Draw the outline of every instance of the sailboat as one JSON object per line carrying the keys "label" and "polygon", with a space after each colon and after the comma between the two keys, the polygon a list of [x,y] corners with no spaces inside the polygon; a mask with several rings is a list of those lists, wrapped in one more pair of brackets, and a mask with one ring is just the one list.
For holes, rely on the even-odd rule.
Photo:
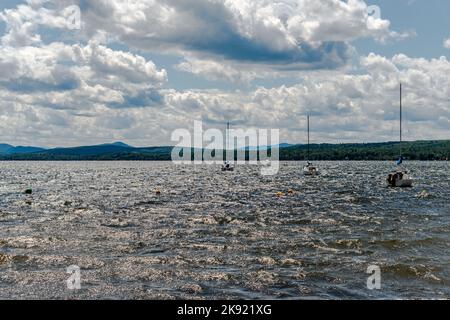
{"label": "sailboat", "polygon": [[[225,160],[223,165],[222,166],[222,171],[227,171],[231,172],[234,171],[234,167],[232,163],[230,161],[226,160]],[[230,128],[230,124],[228,121],[227,125],[226,138],[226,153],[228,152],[229,148],[229,136]],[[234,152],[233,153],[233,158],[234,156]],[[233,150],[234,151],[234,147]]]}
{"label": "sailboat", "polygon": [[403,140],[402,129],[402,114],[403,110],[402,101],[402,84],[400,84],[400,156],[397,162],[398,169],[393,172],[389,174],[387,180],[389,187],[398,188],[409,188],[413,186],[413,180],[410,176],[407,170],[401,168],[404,158],[403,159],[402,144]]}
{"label": "sailboat", "polygon": [[308,114],[307,118],[307,122],[308,140],[307,159],[307,163],[304,167],[303,170],[303,174],[306,176],[314,176],[319,174],[319,171],[317,167],[313,165],[310,161],[310,118]]}

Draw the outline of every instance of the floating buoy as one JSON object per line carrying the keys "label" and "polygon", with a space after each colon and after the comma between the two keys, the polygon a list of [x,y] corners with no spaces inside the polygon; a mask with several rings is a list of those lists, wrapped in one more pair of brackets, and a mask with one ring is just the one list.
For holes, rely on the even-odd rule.
{"label": "floating buoy", "polygon": [[420,199],[426,199],[431,197],[431,195],[425,190],[423,190],[423,191],[419,193],[416,197]]}
{"label": "floating buoy", "polygon": [[33,193],[32,189],[27,189],[27,191],[26,189],[24,193],[27,194],[32,194]]}

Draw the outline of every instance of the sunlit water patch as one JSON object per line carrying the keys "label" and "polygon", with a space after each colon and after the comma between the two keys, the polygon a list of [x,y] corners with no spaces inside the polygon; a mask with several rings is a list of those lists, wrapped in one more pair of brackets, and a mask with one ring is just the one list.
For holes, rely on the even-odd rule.
{"label": "sunlit water patch", "polygon": [[[416,187],[408,190],[394,190],[385,187],[385,176],[392,168],[392,163],[374,162],[329,162],[319,163],[323,175],[312,178],[302,177],[300,163],[282,163],[279,175],[264,178],[257,167],[239,167],[233,172],[222,173],[220,167],[202,166],[175,166],[170,163],[136,162],[2,162],[0,166],[0,298],[48,298],[71,299],[103,298],[120,299],[234,299],[274,298],[287,299],[450,298],[450,203],[448,199],[450,188],[449,164],[444,162],[428,163],[407,163],[416,180]],[[68,291],[66,267],[77,264],[81,269],[81,291]],[[368,265],[378,265],[382,272],[382,290],[367,290]],[[33,189],[32,195],[24,194],[25,189]]]}

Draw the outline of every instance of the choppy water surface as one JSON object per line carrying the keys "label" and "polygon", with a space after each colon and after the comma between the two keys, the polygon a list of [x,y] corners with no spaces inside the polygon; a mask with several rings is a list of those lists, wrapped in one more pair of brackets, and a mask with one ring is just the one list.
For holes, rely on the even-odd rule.
{"label": "choppy water surface", "polygon": [[[392,163],[342,162],[319,163],[324,174],[315,178],[306,178],[300,175],[301,163],[287,163],[282,165],[280,173],[273,177],[261,177],[257,167],[240,167],[233,173],[222,173],[217,166],[177,167],[170,163],[112,162],[8,162],[0,164],[0,298],[119,299],[202,299],[207,298],[242,299],[267,298],[284,299],[315,298],[338,299],[391,298],[450,299],[450,178],[449,163],[407,163],[418,182],[412,190],[394,190],[385,188],[384,177],[392,168]],[[66,267],[77,264],[82,270],[82,289],[75,292],[66,289]],[[379,265],[382,271],[382,291],[367,290],[367,267],[372,264]],[[33,188],[33,195],[24,195],[23,190]]]}

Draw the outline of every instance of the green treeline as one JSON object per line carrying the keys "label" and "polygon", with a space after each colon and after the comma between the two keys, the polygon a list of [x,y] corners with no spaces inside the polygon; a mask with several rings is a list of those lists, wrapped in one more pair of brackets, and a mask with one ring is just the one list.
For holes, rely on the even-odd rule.
{"label": "green treeline", "polygon": [[[415,142],[403,142],[402,144],[393,142],[389,143],[353,144],[345,144],[333,145],[329,144],[313,145],[310,146],[310,160],[394,160],[399,158],[401,148],[404,159],[411,160],[431,161],[434,160],[447,160],[450,156],[450,141],[419,141]],[[305,160],[307,157],[307,146],[295,146],[279,150],[281,160]]]}
{"label": "green treeline", "polygon": [[[403,142],[401,145],[397,142],[361,144],[320,144],[310,145],[310,155],[309,159],[312,161],[327,160],[395,160],[399,158],[400,152],[400,146],[403,151],[403,155],[406,160],[420,160],[424,161],[443,160],[448,160],[450,157],[450,140],[442,141],[429,141]],[[163,147],[155,149],[132,149],[131,151],[116,153],[88,154],[74,154],[72,149],[71,153],[65,153],[62,149],[56,153],[51,151],[29,153],[0,156],[0,160],[13,161],[170,161],[171,157],[172,147]],[[280,149],[280,160],[285,161],[302,161],[307,159],[307,145],[298,145]],[[246,151],[247,159],[250,152],[255,153],[255,151]],[[192,158],[194,153],[192,149]]]}

